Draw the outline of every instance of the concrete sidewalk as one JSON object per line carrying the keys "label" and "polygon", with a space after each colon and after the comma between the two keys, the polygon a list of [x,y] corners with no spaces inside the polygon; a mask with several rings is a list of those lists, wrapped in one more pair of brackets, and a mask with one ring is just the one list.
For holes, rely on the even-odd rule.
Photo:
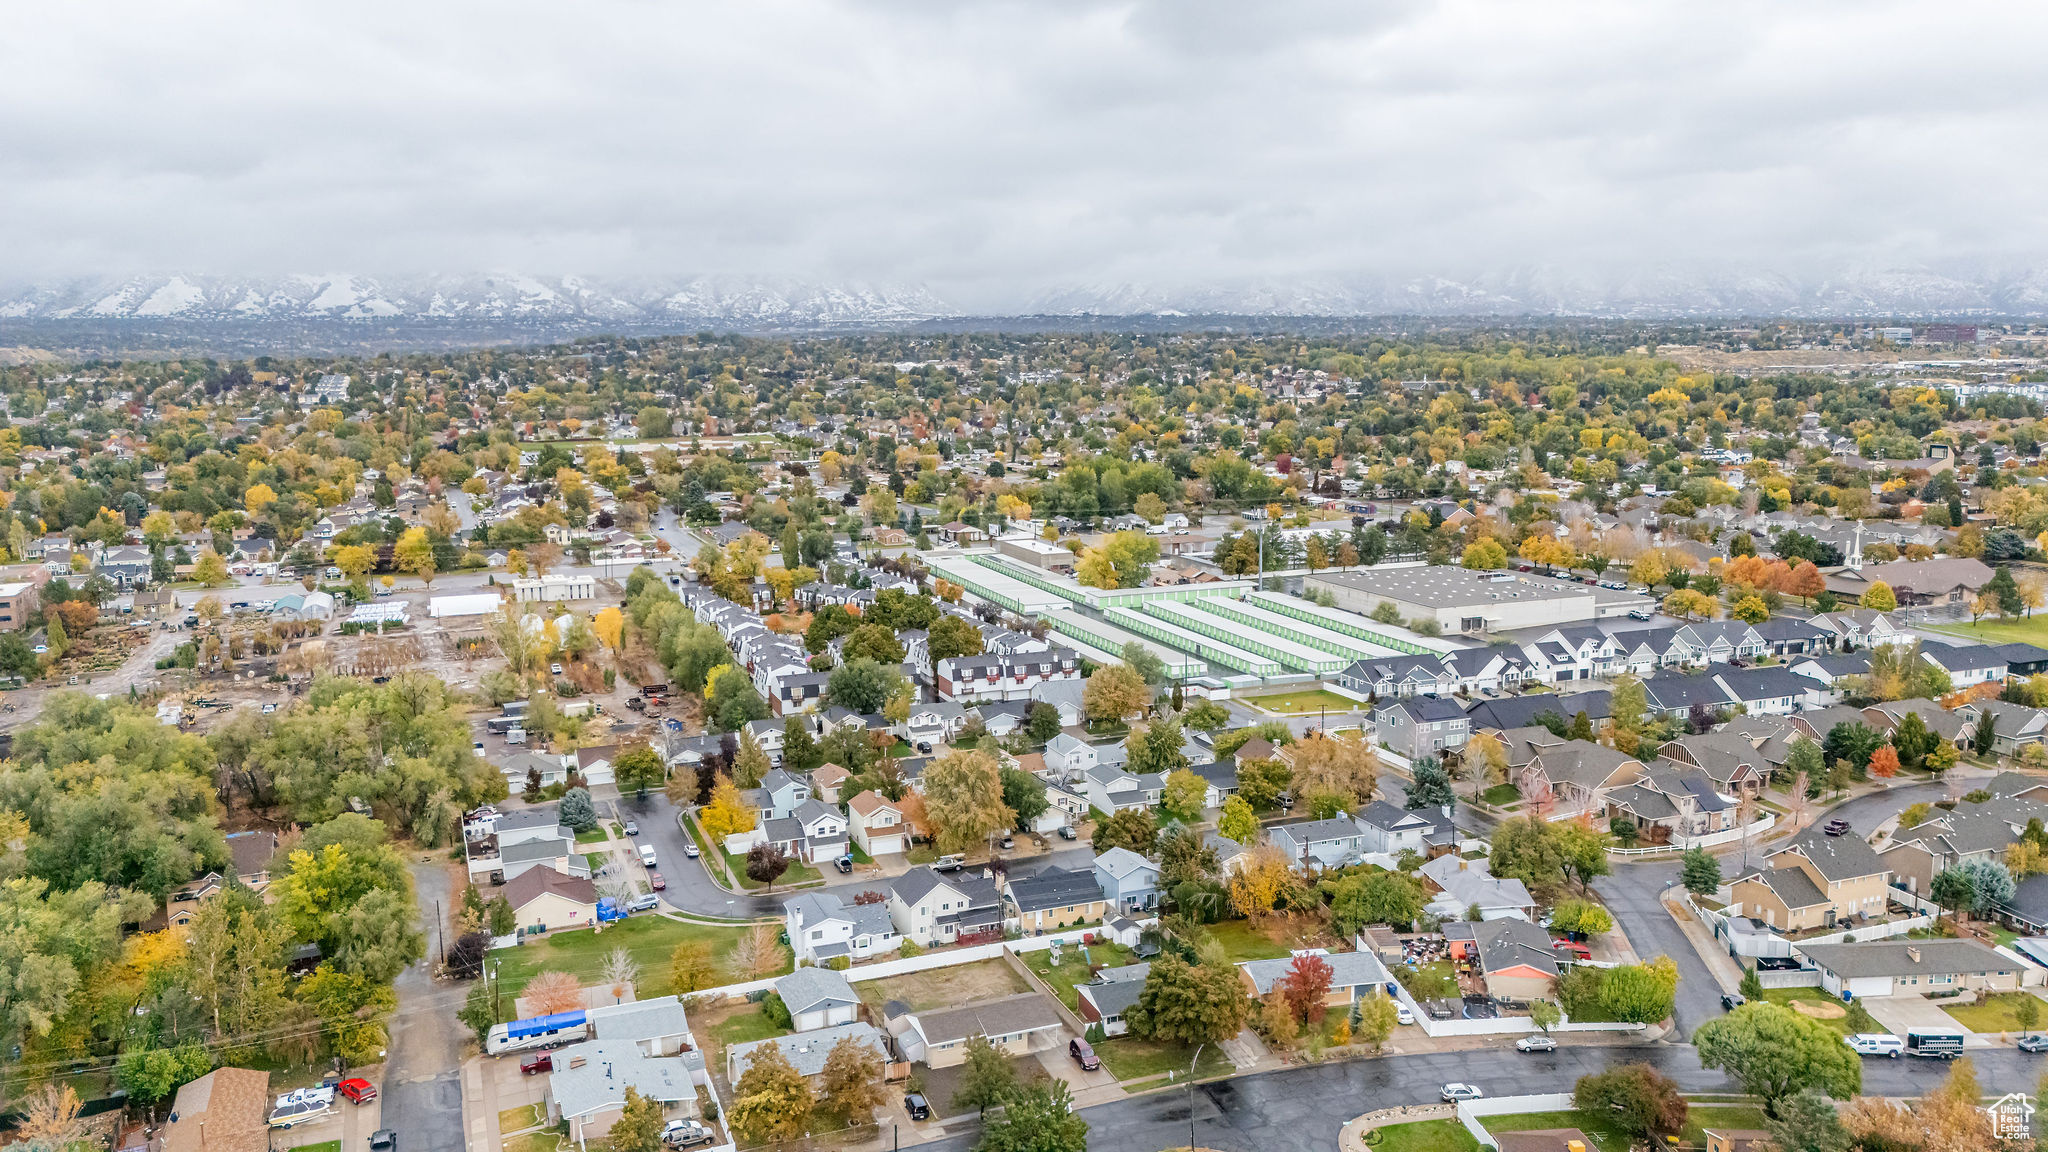
{"label": "concrete sidewalk", "polygon": [[1725,994],[1738,992],[1744,976],[1744,969],[1717,941],[1710,929],[1684,905],[1678,894],[1684,890],[1675,887],[1665,890],[1661,900],[1665,908],[1692,945]]}

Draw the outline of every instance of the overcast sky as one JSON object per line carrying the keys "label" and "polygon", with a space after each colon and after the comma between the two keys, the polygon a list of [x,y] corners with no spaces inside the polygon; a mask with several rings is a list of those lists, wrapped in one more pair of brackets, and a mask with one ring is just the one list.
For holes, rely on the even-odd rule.
{"label": "overcast sky", "polygon": [[0,51],[0,280],[171,270],[220,274],[522,271],[660,277],[715,273],[920,285],[964,307],[1011,308],[1070,285],[1214,286],[1426,276],[1483,277],[1536,268],[1561,278],[1767,273],[1817,277],[1845,268],[2028,266],[2044,252],[2044,7],[2016,4],[1273,3],[1253,0],[1005,4],[775,2],[210,4],[116,2],[15,5]]}

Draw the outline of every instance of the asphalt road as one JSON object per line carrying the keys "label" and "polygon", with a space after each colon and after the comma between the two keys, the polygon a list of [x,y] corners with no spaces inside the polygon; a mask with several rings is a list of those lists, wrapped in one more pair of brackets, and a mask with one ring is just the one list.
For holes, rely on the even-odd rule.
{"label": "asphalt road", "polygon": [[[1947,783],[1918,783],[1904,785],[1854,798],[1831,808],[1815,821],[1822,824],[1837,818],[1848,820],[1857,835],[1868,837],[1886,820],[1914,803],[1939,801],[1948,798],[1950,789]],[[1977,774],[1988,778],[1988,773]]]}
{"label": "asphalt road", "polygon": [[1660,893],[1679,876],[1677,862],[1664,861],[1614,865],[1614,874],[1596,879],[1593,888],[1612,912],[1640,958],[1646,961],[1661,955],[1669,956],[1678,966],[1679,976],[1674,1012],[1678,1032],[1674,1038],[1688,1038],[1696,1027],[1722,1012],[1718,1001],[1722,991],[1692,944],[1660,902]]}
{"label": "asphalt road", "polygon": [[[396,979],[397,1008],[390,1018],[390,1034],[381,1094],[386,1125],[399,1133],[400,1145],[409,1152],[462,1152],[465,1146],[460,1071],[466,1030],[457,1017],[466,987],[458,981],[437,982],[432,974],[437,959],[434,914],[451,909],[451,887],[446,867],[437,862],[416,862],[412,868],[428,949],[427,959],[404,970]],[[364,1152],[347,1147],[341,1152]]]}
{"label": "asphalt road", "polygon": [[[1476,1084],[1490,1096],[1570,1091],[1578,1077],[1624,1062],[1647,1062],[1677,1080],[1687,1091],[1728,1091],[1733,1087],[1720,1072],[1701,1069],[1694,1049],[1680,1045],[1649,1045],[1635,1048],[1563,1047],[1553,1054],[1521,1055],[1505,1049],[1423,1054],[1298,1067],[1195,1086],[1191,1105],[1185,1088],[1132,1097],[1083,1110],[1091,1152],[1150,1152],[1189,1144],[1191,1118],[1194,1145],[1231,1152],[1328,1152],[1343,1123],[1365,1112],[1398,1105],[1435,1103],[1442,1083],[1460,1081]],[[1864,1091],[1882,1095],[1918,1095],[1934,1087],[1949,1070],[1945,1063],[1902,1059],[1866,1061]],[[2038,1056],[2004,1050],[1972,1053],[1985,1092],[2031,1091],[2046,1063]],[[926,1147],[946,1152],[964,1152],[977,1137],[970,1122],[963,1131]]]}

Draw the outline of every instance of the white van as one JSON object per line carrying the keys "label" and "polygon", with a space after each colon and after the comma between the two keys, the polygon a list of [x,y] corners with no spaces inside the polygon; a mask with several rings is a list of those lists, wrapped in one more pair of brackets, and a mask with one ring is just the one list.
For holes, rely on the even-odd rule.
{"label": "white van", "polygon": [[657,861],[654,847],[647,844],[639,844],[638,849],[640,860],[644,866],[651,869],[656,866]]}
{"label": "white van", "polygon": [[1879,1033],[1865,1033],[1845,1036],[1845,1043],[1861,1055],[1899,1058],[1905,1050],[1905,1043],[1899,1036]]}

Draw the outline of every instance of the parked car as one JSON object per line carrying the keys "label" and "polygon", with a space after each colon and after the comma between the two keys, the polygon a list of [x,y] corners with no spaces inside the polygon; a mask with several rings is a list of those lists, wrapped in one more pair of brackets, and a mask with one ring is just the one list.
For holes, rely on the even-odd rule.
{"label": "parked car", "polygon": [[1724,1011],[1731,1011],[1747,1003],[1745,997],[1738,994],[1724,994],[1720,999]]}
{"label": "parked car", "polygon": [[1905,1042],[1899,1037],[1891,1034],[1875,1033],[1845,1035],[1844,1041],[1853,1050],[1864,1056],[1882,1056],[1896,1059],[1902,1055],[1905,1050]]}
{"label": "parked car", "polygon": [[656,892],[665,890],[666,884],[665,880],[661,874],[657,871],[650,871],[648,875],[651,889]]}
{"label": "parked car", "polygon": [[999,842],[1002,849],[1007,850],[1014,848],[1014,838],[1010,833],[1005,833]]}
{"label": "parked car", "polygon": [[928,1120],[932,1114],[928,1103],[922,1095],[913,1093],[905,1096],[904,1101],[906,1110],[911,1119],[915,1121]]}
{"label": "parked car", "polygon": [[1398,1025],[1414,1025],[1417,1021],[1414,1012],[1404,1004],[1396,1004]]}
{"label": "parked car", "polygon": [[849,854],[845,854],[835,860],[835,869],[842,874],[849,874],[853,871],[854,863],[853,857]]}
{"label": "parked car", "polygon": [[636,898],[627,905],[628,911],[635,913],[651,911],[659,907],[661,899],[649,892]]}
{"label": "parked car", "polygon": [[959,871],[964,863],[964,856],[959,854],[948,854],[939,857],[932,866],[935,872],[950,872]]}
{"label": "parked car", "polygon": [[1071,841],[1075,840],[1079,837],[1077,831],[1069,825],[1062,825],[1058,830],[1058,835],[1063,839]]}
{"label": "parked car", "polygon": [[1851,831],[1851,825],[1847,820],[1838,818],[1828,821],[1822,829],[1827,836],[1841,836]]}
{"label": "parked car", "polygon": [[558,663],[551,663],[550,668],[551,675],[560,676],[563,674],[563,666]]}
{"label": "parked car", "polygon": [[667,1122],[661,1135],[661,1141],[666,1147],[678,1148],[711,1142],[714,1138],[713,1131],[695,1119],[679,1119]]}
{"label": "parked car", "polygon": [[1445,1084],[1441,1089],[1440,1098],[1444,1101],[1453,1103],[1483,1098],[1483,1091],[1476,1086],[1465,1083],[1454,1082]]}
{"label": "parked car", "polygon": [[1517,1051],[1525,1053],[1548,1052],[1556,1051],[1558,1045],[1554,1038],[1546,1034],[1535,1034],[1519,1038],[1514,1046]]}
{"label": "parked car", "polygon": [[700,850],[694,842],[686,842],[684,847],[685,857],[695,859],[701,856]]}
{"label": "parked car", "polygon": [[377,1099],[378,1089],[364,1078],[350,1078],[341,1081],[337,1086],[337,1093],[342,1097],[356,1104],[362,1104]]}
{"label": "parked car", "polygon": [[2048,1052],[2048,1034],[2030,1034],[2023,1037],[2017,1044],[2019,1050],[2032,1053]]}
{"label": "parked car", "polygon": [[378,1130],[371,1135],[369,1142],[370,1152],[396,1152],[396,1135],[395,1130],[386,1128]]}
{"label": "parked car", "polygon": [[624,821],[623,829],[626,835],[630,837],[637,837],[639,833],[637,822],[631,819]]}
{"label": "parked car", "polygon": [[542,1052],[526,1056],[521,1060],[520,1069],[523,1075],[530,1075],[552,1071],[552,1057],[550,1053]]}
{"label": "parked car", "polygon": [[1090,1071],[1098,1070],[1101,1066],[1100,1060],[1088,1041],[1084,1039],[1077,1038],[1070,1040],[1069,1053],[1079,1064],[1082,1069]]}

